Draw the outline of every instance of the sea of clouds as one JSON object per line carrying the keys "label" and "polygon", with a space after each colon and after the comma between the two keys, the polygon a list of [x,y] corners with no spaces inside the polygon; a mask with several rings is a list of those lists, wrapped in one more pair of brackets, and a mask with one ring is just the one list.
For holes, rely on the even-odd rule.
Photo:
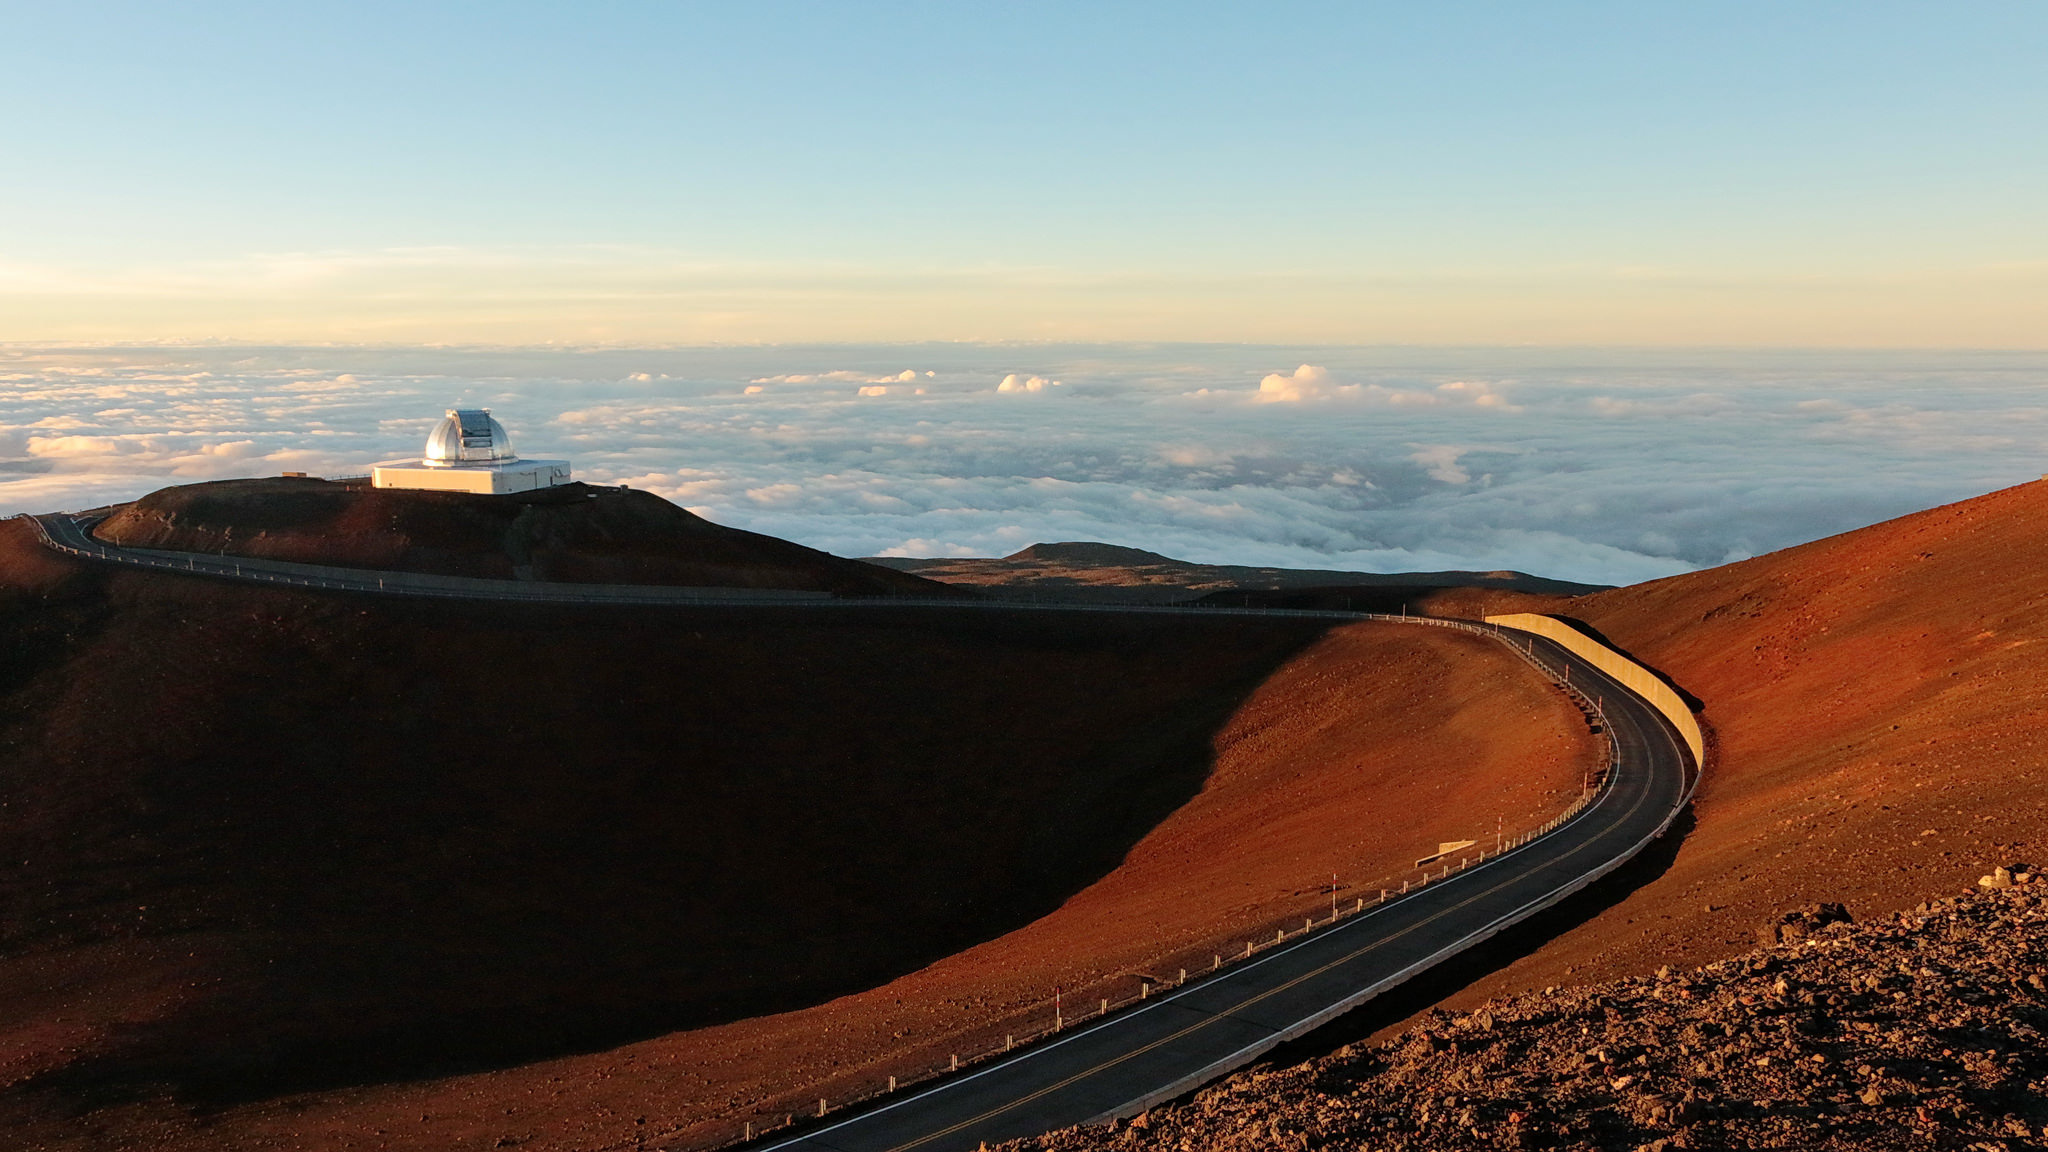
{"label": "sea of clouds", "polygon": [[372,462],[415,454],[445,407],[491,407],[525,455],[570,457],[579,479],[644,487],[712,519],[848,555],[1002,555],[1037,541],[1104,540],[1200,561],[1388,571],[1509,568],[1586,582],[1629,583],[1760,553],[2036,477],[2048,469],[2048,354],[1493,350],[944,344],[911,346],[533,350],[0,347],[0,514],[83,508],[131,498],[165,485],[295,470],[330,476],[362,474]]}

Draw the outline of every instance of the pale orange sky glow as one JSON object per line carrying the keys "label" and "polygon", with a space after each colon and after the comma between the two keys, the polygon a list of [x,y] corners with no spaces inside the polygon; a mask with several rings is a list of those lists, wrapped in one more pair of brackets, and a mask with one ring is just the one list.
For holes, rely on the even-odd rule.
{"label": "pale orange sky glow", "polygon": [[557,251],[476,251],[446,248],[286,255],[97,271],[0,265],[0,340],[15,342],[248,341],[262,343],[639,343],[643,344],[1061,340],[1363,343],[1703,345],[2034,348],[2048,343],[2048,262],[1802,273],[1575,267],[1391,273],[1082,271],[1059,267],[902,268],[829,263],[696,263],[677,253],[610,245]]}

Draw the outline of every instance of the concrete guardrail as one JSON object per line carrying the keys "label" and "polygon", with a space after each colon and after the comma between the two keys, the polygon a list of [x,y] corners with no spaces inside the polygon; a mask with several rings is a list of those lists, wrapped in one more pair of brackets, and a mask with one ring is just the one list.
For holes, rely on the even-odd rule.
{"label": "concrete guardrail", "polygon": [[1703,734],[1688,704],[1664,681],[1637,663],[1555,617],[1529,612],[1485,617],[1486,623],[1540,635],[1558,644],[1621,683],[1646,700],[1674,726],[1691,753],[1696,771],[1705,765]]}

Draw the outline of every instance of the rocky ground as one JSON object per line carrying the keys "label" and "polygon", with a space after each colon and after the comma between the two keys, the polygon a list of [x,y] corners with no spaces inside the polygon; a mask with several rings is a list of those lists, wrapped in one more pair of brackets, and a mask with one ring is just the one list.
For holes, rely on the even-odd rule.
{"label": "rocky ground", "polygon": [[1854,925],[1838,905],[1815,905],[1765,924],[1763,949],[1696,969],[1495,1000],[1468,1014],[1438,1013],[1382,1046],[1353,1046],[1294,1068],[1254,1071],[1126,1124],[1061,1132],[1010,1147],[1062,1152],[1101,1148],[1450,1150],[1455,1149],[1942,1149],[2003,1150],[2048,1147],[2048,887],[2023,882],[2016,866],[1976,893]]}

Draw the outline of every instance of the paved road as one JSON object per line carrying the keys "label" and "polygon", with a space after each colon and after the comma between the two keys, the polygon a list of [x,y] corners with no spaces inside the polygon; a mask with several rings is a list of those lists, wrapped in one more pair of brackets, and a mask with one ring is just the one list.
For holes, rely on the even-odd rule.
{"label": "paved road", "polygon": [[[1300,1035],[1559,900],[1619,866],[1666,829],[1688,797],[1693,775],[1681,741],[1659,714],[1619,685],[1574,660],[1571,680],[1601,697],[1618,752],[1617,765],[1597,800],[1552,834],[1258,958],[1022,1052],[982,1071],[939,1082],[927,1090],[765,1146],[852,1152],[956,1150],[1135,1113],[1244,1065],[1280,1042]],[[1561,669],[1569,654],[1540,638],[1534,638],[1536,659]]]}
{"label": "paved road", "polygon": [[369,570],[222,555],[128,548],[105,543],[91,535],[92,519],[56,514],[28,517],[50,547],[71,555],[124,565],[250,582],[396,596],[499,600],[521,602],[652,605],[721,603],[776,604],[810,600],[831,602],[830,593],[790,590],[550,583]]}
{"label": "paved road", "polygon": [[[1572,686],[1603,703],[1616,764],[1594,802],[1547,835],[1259,956],[976,1069],[776,1140],[763,1147],[828,1152],[947,1152],[1134,1113],[1229,1072],[1551,905],[1620,866],[1667,829],[1688,798],[1696,773],[1676,733],[1644,700],[1545,639],[1479,625],[1417,620],[1496,636],[1556,678],[1568,667]],[[225,558],[136,553],[104,545],[68,516],[39,518],[53,547],[97,559],[231,578],[276,581]],[[335,575],[289,582],[337,590],[412,595],[458,595],[447,590],[393,588],[388,574],[328,568]],[[1038,605],[1045,610],[1290,615],[1359,620],[1368,614],[1241,609]],[[507,580],[499,594],[469,592],[482,598],[615,603],[635,601],[536,591]],[[791,607],[910,607],[905,601],[727,600],[718,603],[779,603]],[[1011,611],[1033,605],[929,601],[914,604]]]}
{"label": "paved road", "polygon": [[1373,617],[1364,613],[1282,609],[1166,606],[901,597],[835,597],[828,593],[790,590],[575,584],[473,578],[338,567],[220,555],[129,548],[106,543],[90,534],[96,518],[50,514],[28,517],[49,547],[69,555],[127,566],[248,582],[390,596],[564,604],[849,608],[965,608],[985,610],[1280,616],[1353,620]]}

